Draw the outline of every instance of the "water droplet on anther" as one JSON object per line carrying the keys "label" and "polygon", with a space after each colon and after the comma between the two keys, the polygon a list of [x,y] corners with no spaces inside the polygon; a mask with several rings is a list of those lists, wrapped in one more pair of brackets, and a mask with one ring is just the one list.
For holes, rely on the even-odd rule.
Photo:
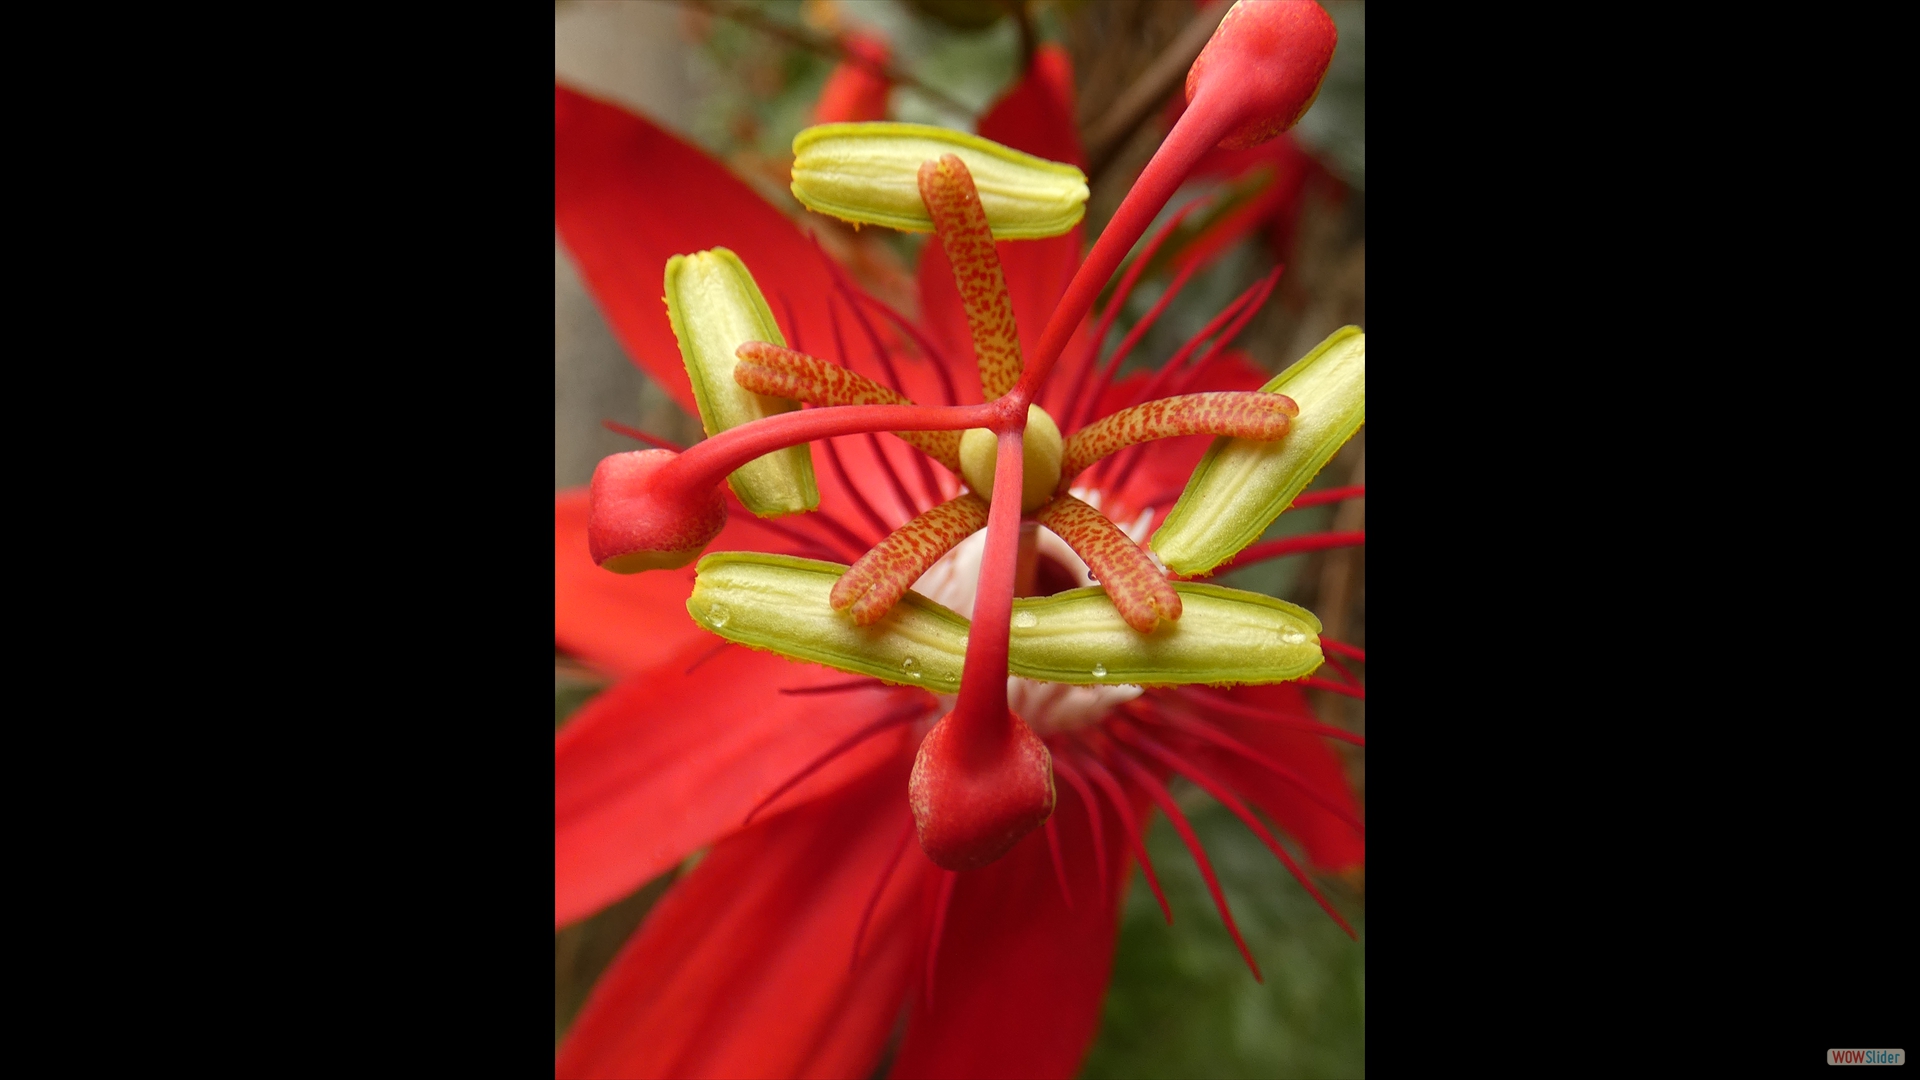
{"label": "water droplet on anther", "polygon": [[1307,640],[1306,635],[1297,631],[1289,631],[1282,636],[1282,640],[1286,643],[1291,645],[1295,645],[1303,643]]}
{"label": "water droplet on anther", "polygon": [[901,666],[902,671],[909,675],[911,678],[918,679],[922,678],[917,660],[910,656],[903,659]]}
{"label": "water droplet on anther", "polygon": [[1031,628],[1037,625],[1038,619],[1034,613],[1027,611],[1019,611],[1012,616],[1011,622],[1013,626],[1023,628]]}
{"label": "water droplet on anther", "polygon": [[1107,668],[1101,663],[1096,663],[1091,672],[1092,675],[1097,678],[1105,677],[1108,673]]}
{"label": "water droplet on anther", "polygon": [[708,608],[708,621],[713,628],[720,628],[726,625],[730,617],[730,612],[724,605],[714,604]]}

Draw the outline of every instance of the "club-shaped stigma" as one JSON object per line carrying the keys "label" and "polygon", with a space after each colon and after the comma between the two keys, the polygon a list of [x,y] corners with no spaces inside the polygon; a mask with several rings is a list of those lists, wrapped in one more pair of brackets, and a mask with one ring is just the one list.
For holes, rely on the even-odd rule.
{"label": "club-shaped stigma", "polygon": [[603,459],[596,468],[590,485],[588,531],[590,555],[598,566],[614,572],[628,574],[651,569],[674,569],[690,563],[725,527],[727,512],[719,487],[710,484],[700,490],[658,481],[660,472],[678,456],[671,451],[655,449],[616,454]]}

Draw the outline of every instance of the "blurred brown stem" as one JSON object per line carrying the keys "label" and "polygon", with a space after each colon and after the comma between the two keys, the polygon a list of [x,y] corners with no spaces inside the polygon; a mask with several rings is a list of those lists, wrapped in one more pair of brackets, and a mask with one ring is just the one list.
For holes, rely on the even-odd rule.
{"label": "blurred brown stem", "polygon": [[[836,39],[771,19],[754,9],[717,3],[712,0],[677,0],[683,6],[714,16],[731,20],[796,46],[836,60],[870,66],[863,58],[850,54]],[[926,84],[893,64],[887,64],[877,72],[891,83],[911,88],[943,107],[971,119],[975,114],[975,110],[937,89]]]}
{"label": "blurred brown stem", "polygon": [[1215,0],[1200,12],[1096,121],[1083,115],[1081,121],[1087,153],[1089,177],[1097,178],[1137,129],[1176,88],[1182,85],[1189,68],[1205,46],[1230,6],[1226,0]]}

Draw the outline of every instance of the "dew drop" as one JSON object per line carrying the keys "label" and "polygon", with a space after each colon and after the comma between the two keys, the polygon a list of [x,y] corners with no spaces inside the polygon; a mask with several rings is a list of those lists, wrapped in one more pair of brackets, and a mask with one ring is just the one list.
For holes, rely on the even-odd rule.
{"label": "dew drop", "polygon": [[1018,611],[1012,617],[1011,622],[1013,626],[1023,628],[1031,628],[1037,625],[1038,620],[1036,615],[1029,611]]}
{"label": "dew drop", "polygon": [[1290,631],[1282,635],[1282,639],[1286,644],[1295,645],[1304,643],[1307,639],[1305,634],[1297,631]]}
{"label": "dew drop", "polygon": [[910,678],[919,679],[922,677],[919,667],[918,661],[910,656],[903,659],[901,666],[902,671],[906,673]]}
{"label": "dew drop", "polygon": [[708,621],[711,626],[717,628],[724,627],[730,619],[730,612],[724,605],[714,604],[708,608]]}
{"label": "dew drop", "polygon": [[1109,672],[1103,663],[1096,663],[1090,672],[1094,677],[1099,678],[1105,677]]}

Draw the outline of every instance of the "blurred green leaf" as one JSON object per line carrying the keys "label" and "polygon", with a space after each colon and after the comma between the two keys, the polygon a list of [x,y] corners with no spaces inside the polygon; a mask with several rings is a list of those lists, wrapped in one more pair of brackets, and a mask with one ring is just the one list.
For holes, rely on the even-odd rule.
{"label": "blurred green leaf", "polygon": [[1123,913],[1119,947],[1100,1034],[1081,1073],[1083,1080],[1174,1077],[1362,1077],[1365,1072],[1365,921],[1359,901],[1330,882],[1317,881],[1354,925],[1360,940],[1350,940],[1240,821],[1211,800],[1182,798],[1182,805],[1215,868],[1237,922],[1267,981],[1256,983],[1227,934],[1190,854],[1164,818],[1157,815],[1146,842],[1175,918],[1168,928],[1137,867]]}

